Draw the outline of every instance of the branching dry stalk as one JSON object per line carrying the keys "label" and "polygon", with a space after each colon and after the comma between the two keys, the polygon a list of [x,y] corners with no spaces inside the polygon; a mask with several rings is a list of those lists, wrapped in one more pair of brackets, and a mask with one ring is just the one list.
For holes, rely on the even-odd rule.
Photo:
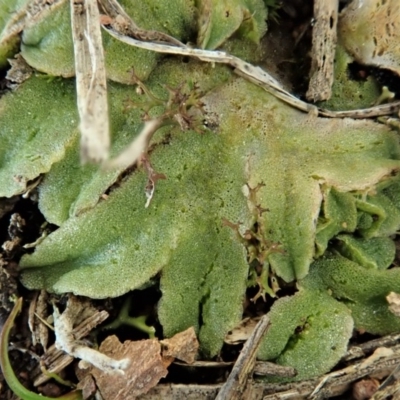
{"label": "branching dry stalk", "polygon": [[55,304],[53,313],[54,323],[54,329],[56,338],[55,343],[56,348],[63,351],[73,357],[78,358],[86,362],[91,364],[101,370],[108,373],[113,373],[124,374],[124,370],[129,366],[129,359],[115,360],[96,350],[84,345],[76,340],[73,333],[73,328],[76,321],[83,310],[83,303],[79,302],[75,297],[71,296],[69,297],[65,311],[61,315]]}
{"label": "branching dry stalk", "polygon": [[[43,366],[47,373],[42,373],[41,369],[37,368],[34,372],[34,386],[36,387],[41,385],[52,378],[48,374],[58,373],[68,366],[75,358],[56,348],[55,344],[53,344],[42,357]],[[76,327],[72,330],[72,334],[76,341],[78,341],[88,335],[95,327],[103,322],[108,318],[109,314],[104,310],[101,311],[93,310],[93,314],[88,317]]]}

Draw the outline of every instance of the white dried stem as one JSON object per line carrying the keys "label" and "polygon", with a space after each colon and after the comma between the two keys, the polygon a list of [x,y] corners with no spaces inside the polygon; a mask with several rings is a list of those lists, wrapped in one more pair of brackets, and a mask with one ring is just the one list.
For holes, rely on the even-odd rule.
{"label": "white dried stem", "polygon": [[[59,373],[75,359],[73,357],[66,354],[61,350],[58,350],[53,343],[41,359],[44,365],[44,368],[47,372],[47,374],[41,372],[41,368],[36,368],[33,373],[34,379],[34,386],[36,387],[41,385],[51,379],[48,373]],[[95,327],[105,321],[109,315],[105,310],[99,311],[93,310],[94,313],[77,326],[72,332],[75,340],[81,339],[88,335]]]}
{"label": "white dried stem", "polygon": [[167,44],[171,44],[184,47],[185,45],[181,42],[173,37],[162,32],[155,31],[151,30],[147,30],[139,28],[135,23],[116,0],[97,0],[101,10],[107,15],[112,18],[117,18],[120,29],[126,34],[139,40],[148,41],[158,42]]}
{"label": "white dried stem", "polygon": [[81,305],[75,301],[72,296],[68,301],[66,309],[61,315],[56,305],[53,313],[54,321],[54,327],[56,339],[55,345],[58,349],[63,351],[71,356],[85,361],[93,365],[104,372],[124,374],[124,370],[129,366],[129,359],[115,360],[98,351],[84,345],[75,339],[73,331],[74,322],[82,311]]}
{"label": "white dried stem", "polygon": [[117,39],[127,44],[144,49],[162,53],[180,55],[198,58],[201,61],[221,63],[232,66],[237,74],[254,83],[283,101],[300,110],[327,117],[336,118],[342,118],[346,117],[353,118],[367,118],[390,114],[400,109],[400,101],[373,107],[366,109],[343,111],[332,111],[318,108],[297,98],[283,88],[281,84],[265,71],[223,51],[216,51],[197,49],[182,45],[176,46],[155,41],[144,41],[135,39],[133,34],[127,33],[126,27],[130,24],[125,24],[127,16],[122,17],[123,22],[122,26],[117,17],[111,18],[103,24],[103,28],[111,35]]}
{"label": "white dried stem", "polygon": [[164,121],[163,118],[157,118],[145,122],[142,130],[139,134],[129,146],[118,156],[114,159],[110,161],[105,164],[107,168],[118,168],[125,169],[134,164],[138,161],[142,154],[146,152],[150,140],[154,133],[160,128]]}
{"label": "white dried stem", "polygon": [[103,25],[103,28],[111,35],[117,39],[127,44],[144,49],[162,53],[180,55],[199,58],[201,61],[222,63],[229,65],[235,68],[235,72],[262,87],[272,94],[297,108],[307,112],[315,110],[317,113],[317,108],[299,99],[292,95],[283,88],[281,84],[265,71],[223,51],[217,51],[197,49],[188,47],[176,46],[155,42],[141,41],[122,33],[111,27]]}
{"label": "white dried stem", "polygon": [[96,0],[71,0],[71,19],[74,48],[77,95],[77,102],[80,119],[81,143],[81,158],[82,162],[92,161],[99,162],[107,159],[110,145],[109,124],[106,78],[101,33],[99,22],[100,18]]}

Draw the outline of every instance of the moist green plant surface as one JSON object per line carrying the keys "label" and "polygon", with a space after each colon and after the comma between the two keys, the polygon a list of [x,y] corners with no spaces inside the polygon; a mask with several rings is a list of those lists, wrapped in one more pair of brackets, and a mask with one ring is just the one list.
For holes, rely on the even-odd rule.
{"label": "moist green plant surface", "polygon": [[[40,71],[53,75],[69,77],[74,75],[74,58],[69,4],[66,2],[52,13],[24,31],[22,38],[21,54],[28,63]],[[190,0],[173,0],[167,2],[141,1],[137,3],[130,1],[121,1],[121,4],[133,19],[141,28],[161,31],[171,35],[179,40],[187,41],[194,31],[195,27],[195,10],[194,2]],[[157,53],[131,47],[123,44],[106,34],[103,41],[106,67],[108,78],[118,82],[127,83],[131,82],[133,67],[139,79],[146,79],[161,58]]]}
{"label": "moist green plant surface", "polygon": [[[249,277],[255,274],[250,262],[257,258],[268,277],[279,278],[281,287],[296,280],[300,291],[293,296],[278,298],[271,311],[271,327],[263,342],[259,357],[296,367],[300,379],[321,375],[331,369],[345,352],[353,327],[376,334],[384,334],[400,330],[398,319],[389,312],[385,297],[390,291],[399,292],[398,269],[386,269],[393,263],[395,248],[391,238],[400,228],[400,149],[398,135],[387,126],[372,121],[322,118],[297,111],[251,83],[234,75],[229,68],[175,57],[165,58],[114,43],[132,54],[136,75],[145,81],[147,94],[120,83],[108,83],[113,148],[111,154],[115,156],[131,142],[141,129],[143,109],[154,117],[168,110],[167,101],[172,92],[195,97],[198,105],[188,111],[192,129],[181,129],[174,119],[156,133],[151,142],[148,158],[154,171],[167,177],[157,181],[153,198],[149,206],[145,207],[148,176],[143,165],[124,171],[79,164],[79,137],[74,80],[35,74],[15,91],[6,94],[0,100],[0,196],[9,197],[23,193],[31,181],[42,178],[38,188],[38,205],[46,220],[59,227],[21,258],[21,281],[28,289],[43,289],[58,293],[71,292],[96,299],[119,296],[149,284],[153,278],[158,278],[162,295],[158,308],[158,318],[167,337],[192,326],[198,331],[203,356],[214,357],[220,352],[225,334],[240,321]],[[230,38],[244,50],[249,41],[257,42],[266,28],[262,22],[267,14],[263,1],[237,1],[227,6],[224,2],[210,1],[200,5],[198,44],[205,48],[216,48]],[[66,76],[51,59],[56,47],[68,58],[72,49],[58,41],[70,41],[68,28],[57,33],[44,21],[25,34],[23,56],[39,71]],[[184,40],[184,32],[197,26],[192,2],[175,2],[167,9],[146,1],[158,22],[161,14],[168,24],[157,28]],[[117,69],[107,64],[109,77],[120,82],[131,82],[133,74],[123,62]],[[106,53],[112,54],[111,39],[105,35]],[[49,50],[44,51],[49,31]],[[271,288],[261,286],[261,290],[271,293]],[[121,69],[125,78],[116,78]]]}

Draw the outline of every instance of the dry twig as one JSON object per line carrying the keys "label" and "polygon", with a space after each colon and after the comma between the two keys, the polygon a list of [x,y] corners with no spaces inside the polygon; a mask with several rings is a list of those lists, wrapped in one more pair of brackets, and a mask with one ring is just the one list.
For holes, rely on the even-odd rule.
{"label": "dry twig", "polygon": [[234,68],[234,72],[257,85],[292,106],[302,111],[331,118],[367,118],[391,114],[400,109],[400,101],[380,105],[366,109],[343,111],[332,111],[319,108],[314,105],[305,102],[294,96],[283,88],[281,84],[260,67],[257,67],[225,52],[197,49],[186,46],[177,46],[163,43],[138,40],[125,29],[129,24],[129,17],[123,16],[113,18],[103,19],[103,28],[112,36],[125,43],[139,48],[167,54],[172,54],[193,57],[197,58],[202,61],[226,64]]}
{"label": "dry twig", "polygon": [[[341,395],[348,390],[352,383],[368,375],[387,375],[400,363],[400,344],[394,344],[399,342],[399,335],[389,335],[389,336],[371,341],[360,345],[366,353],[376,349],[379,340],[392,348],[380,349],[369,357],[361,359],[342,369],[318,378],[305,381],[282,384],[271,384],[250,380],[246,400],[290,400],[307,399],[314,392],[314,399],[330,398]],[[139,397],[143,400],[151,400],[161,398],[167,400],[186,400],[187,398],[206,399],[214,400],[223,385],[165,385],[161,384],[151,390],[148,394]],[[393,378],[386,384],[381,384],[382,389],[386,389],[388,384],[393,383]],[[393,385],[391,391],[395,390],[397,386]],[[380,400],[384,397],[378,397],[373,400]],[[398,370],[393,374],[397,377]],[[348,354],[355,354],[351,350]]]}
{"label": "dry twig", "polygon": [[339,0],[314,0],[314,20],[312,46],[312,53],[311,76],[308,90],[305,97],[310,101],[317,101],[328,100],[331,96],[331,90],[334,78],[334,61],[337,38],[337,25]]}
{"label": "dry twig", "polygon": [[251,377],[255,365],[257,352],[260,344],[269,326],[269,316],[265,314],[257,324],[249,339],[245,343],[241,352],[226,382],[222,387],[215,400],[222,400],[226,399],[239,400],[244,398],[248,398],[251,387],[248,382]]}

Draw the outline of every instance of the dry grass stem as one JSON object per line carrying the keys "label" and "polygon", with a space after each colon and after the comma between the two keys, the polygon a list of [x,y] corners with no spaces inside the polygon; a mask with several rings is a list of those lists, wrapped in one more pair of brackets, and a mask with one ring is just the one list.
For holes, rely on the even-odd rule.
{"label": "dry grass stem", "polygon": [[252,82],[292,106],[302,111],[331,118],[368,118],[391,114],[400,110],[400,101],[380,105],[366,109],[343,111],[332,111],[319,108],[314,105],[305,102],[294,96],[283,88],[282,85],[264,70],[227,53],[222,51],[217,51],[196,49],[186,46],[177,46],[163,43],[138,40],[131,36],[126,29],[126,16],[119,19],[117,15],[114,19],[110,16],[110,18],[103,21],[103,28],[113,37],[129,45],[144,49],[161,53],[193,57],[197,58],[201,61],[226,64],[231,66],[237,74]]}
{"label": "dry grass stem", "polygon": [[71,20],[74,49],[77,96],[77,103],[80,120],[81,142],[81,158],[82,162],[92,161],[99,162],[106,160],[108,156],[110,144],[108,107],[106,77],[101,32],[99,23],[100,17],[96,0],[71,0]]}
{"label": "dry grass stem", "polygon": [[116,0],[98,0],[101,11],[110,17],[119,27],[119,31],[125,32],[126,35],[130,36],[142,41],[149,41],[162,43],[185,47],[183,43],[169,35],[165,34],[166,33],[150,30],[145,30],[138,27]]}

